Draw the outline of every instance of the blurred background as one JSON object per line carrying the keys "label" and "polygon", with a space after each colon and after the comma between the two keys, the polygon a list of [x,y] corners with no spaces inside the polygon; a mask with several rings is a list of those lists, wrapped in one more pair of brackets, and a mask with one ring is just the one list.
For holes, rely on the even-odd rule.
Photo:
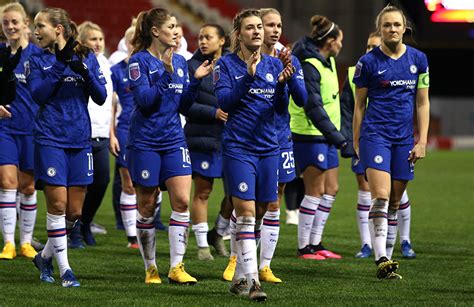
{"label": "blurred background", "polygon": [[[347,67],[355,64],[360,56],[364,53],[367,36],[375,27],[375,18],[380,10],[389,2],[403,9],[413,30],[405,35],[405,42],[425,52],[429,59],[431,83],[430,90],[431,105],[430,148],[449,149],[474,149],[474,0],[403,0],[395,1],[373,0],[319,0],[315,1],[305,0],[117,0],[82,0],[78,1],[50,0],[22,0],[21,3],[27,8],[32,19],[37,12],[44,7],[62,7],[70,13],[72,19],[78,24],[85,20],[90,20],[100,25],[105,33],[107,56],[115,51],[119,42],[132,19],[140,11],[156,7],[164,7],[173,13],[182,24],[189,51],[194,52],[197,47],[197,35],[201,25],[210,22],[223,25],[227,30],[231,30],[232,18],[242,8],[258,7],[274,7],[280,11],[283,19],[283,31],[282,44],[289,45],[310,32],[309,19],[316,14],[325,15],[339,25],[344,32],[343,49],[337,60],[341,86],[345,79]],[[1,5],[12,1],[0,0]]]}

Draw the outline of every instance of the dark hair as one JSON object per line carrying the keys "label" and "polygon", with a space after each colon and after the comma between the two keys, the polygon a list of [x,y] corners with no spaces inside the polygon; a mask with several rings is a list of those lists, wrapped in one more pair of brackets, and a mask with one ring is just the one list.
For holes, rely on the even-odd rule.
{"label": "dark hair", "polygon": [[381,27],[380,22],[381,24],[381,19],[384,14],[392,12],[398,12],[402,17],[402,18],[405,28],[411,31],[411,27],[408,25],[406,17],[401,9],[391,5],[387,5],[381,10],[377,16],[375,21],[376,31],[380,33]]}
{"label": "dark hair", "polygon": [[231,45],[231,50],[235,53],[237,53],[240,49],[240,43],[238,39],[238,35],[240,32],[241,27],[242,23],[242,20],[248,17],[257,16],[255,17],[261,18],[260,15],[260,11],[256,9],[246,9],[242,10],[236,14],[233,20],[233,27],[232,31],[230,35]]}
{"label": "dark hair", "polygon": [[[45,8],[38,12],[38,14],[47,14],[49,23],[55,27],[61,25],[64,29],[63,33],[63,37],[66,41],[71,37],[77,40],[78,34],[78,29],[76,23],[72,21],[67,11],[61,8]],[[75,48],[75,53],[82,58],[86,57],[90,50],[89,48],[79,43]]]}
{"label": "dark hair", "polygon": [[311,17],[310,22],[312,30],[311,31],[311,36],[315,43],[318,48],[323,47],[326,42],[329,38],[337,39],[341,31],[338,25],[333,22],[326,17],[321,15],[315,15]]}
{"label": "dark hair", "polygon": [[162,26],[172,15],[166,9],[160,8],[155,8],[150,10],[140,12],[137,18],[135,33],[133,38],[131,42],[134,48],[132,55],[140,51],[149,47],[152,41],[151,30],[154,26],[158,28]]}
{"label": "dark hair", "polygon": [[225,40],[224,44],[222,47],[222,52],[227,48],[230,46],[230,41],[228,36],[222,26],[218,25],[219,24],[208,23],[206,24],[205,24],[200,28],[202,29],[206,27],[211,27],[216,29],[217,34],[219,38],[224,38]]}

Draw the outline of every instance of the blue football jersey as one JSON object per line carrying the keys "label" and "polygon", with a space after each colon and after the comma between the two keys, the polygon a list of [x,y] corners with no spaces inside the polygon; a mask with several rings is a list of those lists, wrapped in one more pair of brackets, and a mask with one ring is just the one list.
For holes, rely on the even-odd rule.
{"label": "blue football jersey", "polygon": [[283,68],[280,60],[263,54],[261,60],[257,65],[257,70],[254,78],[247,73],[247,65],[235,53],[223,56],[219,59],[214,69],[215,92],[220,108],[229,114],[223,134],[224,153],[259,155],[272,155],[278,153],[279,148],[275,112],[283,113],[288,106],[286,84],[278,83],[278,76]]}
{"label": "blue football jersey", "polygon": [[[88,67],[90,79],[86,81],[78,74],[72,71],[70,67],[63,63],[56,60],[55,55],[46,50],[41,53],[32,55],[28,62],[30,71],[27,76],[28,83],[32,97],[40,106],[35,121],[34,135],[36,144],[65,148],[85,148],[90,146],[91,130],[91,123],[87,107],[89,96],[98,104],[103,104],[106,98],[105,79],[95,55],[90,51],[82,62]],[[76,55],[74,59],[79,59]]]}
{"label": "blue football jersey", "polygon": [[[288,88],[288,94],[291,95],[297,106],[302,107],[305,105],[307,97],[307,93],[304,81],[304,76],[303,71],[301,65],[299,61],[296,57],[292,55],[292,63],[295,68],[295,72],[287,84]],[[291,140],[291,131],[289,123],[290,121],[290,115],[288,109],[286,108],[283,113],[276,113],[276,126],[278,137],[279,144],[281,148],[290,148],[292,143]]]}
{"label": "blue football jersey", "polygon": [[130,88],[130,82],[128,78],[128,63],[124,60],[111,67],[113,88],[117,94],[121,108],[121,112],[117,120],[117,129],[121,130],[128,133],[132,111],[133,111],[134,103],[133,95]]}
{"label": "blue football jersey", "polygon": [[173,63],[174,71],[172,75],[166,71],[162,62],[146,50],[142,50],[131,57],[129,63],[128,74],[130,85],[134,98],[134,108],[131,119],[128,142],[128,148],[143,150],[166,150],[186,145],[185,138],[178,111],[189,108],[195,98],[199,81],[193,78],[191,84],[189,80],[187,63],[183,56],[173,54]]}
{"label": "blue football jersey", "polygon": [[10,103],[9,111],[13,116],[10,118],[3,118],[0,122],[0,130],[6,133],[12,134],[31,135],[33,134],[34,123],[34,119],[38,109],[38,105],[33,100],[30,94],[26,79],[26,76],[29,70],[28,59],[31,55],[41,53],[42,49],[31,43],[26,47],[22,52],[19,62],[14,71],[16,78],[16,99]]}
{"label": "blue football jersey", "polygon": [[360,136],[382,141],[388,141],[394,144],[407,144],[413,141],[413,119],[419,75],[428,73],[428,64],[426,56],[423,52],[406,45],[406,52],[397,60],[391,58],[383,53],[379,47],[361,57],[357,64],[353,81],[357,87],[368,88],[368,104],[362,124]]}

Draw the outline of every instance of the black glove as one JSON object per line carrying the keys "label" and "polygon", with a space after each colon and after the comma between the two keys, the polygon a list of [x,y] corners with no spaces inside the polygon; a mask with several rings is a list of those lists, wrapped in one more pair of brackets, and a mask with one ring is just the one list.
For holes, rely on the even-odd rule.
{"label": "black glove", "polygon": [[22,51],[22,47],[20,46],[14,56],[11,56],[11,47],[9,46],[5,48],[0,49],[0,65],[2,73],[4,78],[9,78],[18,64],[20,60]]}
{"label": "black glove", "polygon": [[89,71],[86,65],[80,60],[76,60],[69,62],[69,65],[72,70],[76,73],[80,75],[86,80],[90,79],[89,78]]}
{"label": "black glove", "polygon": [[75,56],[74,48],[77,46],[78,42],[74,40],[73,36],[72,38],[69,38],[66,44],[63,49],[59,50],[59,48],[58,44],[55,44],[55,50],[56,60],[57,60],[66,64],[72,61],[74,54]]}
{"label": "black glove", "polygon": [[341,150],[341,156],[344,158],[348,158],[355,157],[356,155],[354,150],[352,141],[348,142],[346,147],[342,147]]}

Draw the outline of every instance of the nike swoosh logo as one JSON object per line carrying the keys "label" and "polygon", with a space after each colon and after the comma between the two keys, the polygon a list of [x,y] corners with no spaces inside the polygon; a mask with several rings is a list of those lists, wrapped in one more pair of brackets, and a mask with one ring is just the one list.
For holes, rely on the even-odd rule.
{"label": "nike swoosh logo", "polygon": [[379,75],[382,74],[388,70],[387,69],[380,71],[379,69],[378,73]]}
{"label": "nike swoosh logo", "polygon": [[337,94],[333,94],[332,97],[334,99],[336,99],[339,93],[335,93]]}
{"label": "nike swoosh logo", "polygon": [[55,246],[57,245],[53,245],[54,248],[60,248],[61,246],[62,245]]}
{"label": "nike swoosh logo", "polygon": [[47,70],[53,67],[51,66],[46,66],[48,67],[43,67],[43,70]]}
{"label": "nike swoosh logo", "polygon": [[235,80],[238,80],[244,77],[244,75],[240,75],[242,76],[235,76]]}
{"label": "nike swoosh logo", "polygon": [[93,174],[94,173],[89,173],[88,171],[87,176],[92,176]]}
{"label": "nike swoosh logo", "polygon": [[127,82],[128,80],[128,78],[123,78],[123,82]]}
{"label": "nike swoosh logo", "polygon": [[294,172],[295,171],[286,171],[287,174],[290,174]]}
{"label": "nike swoosh logo", "polygon": [[187,165],[183,164],[182,167],[185,168],[189,168],[190,166],[191,165]]}
{"label": "nike swoosh logo", "polygon": [[153,74],[157,72],[159,70],[158,69],[151,71],[150,69],[149,74]]}
{"label": "nike swoosh logo", "polygon": [[241,254],[244,256],[252,251],[248,251]]}

